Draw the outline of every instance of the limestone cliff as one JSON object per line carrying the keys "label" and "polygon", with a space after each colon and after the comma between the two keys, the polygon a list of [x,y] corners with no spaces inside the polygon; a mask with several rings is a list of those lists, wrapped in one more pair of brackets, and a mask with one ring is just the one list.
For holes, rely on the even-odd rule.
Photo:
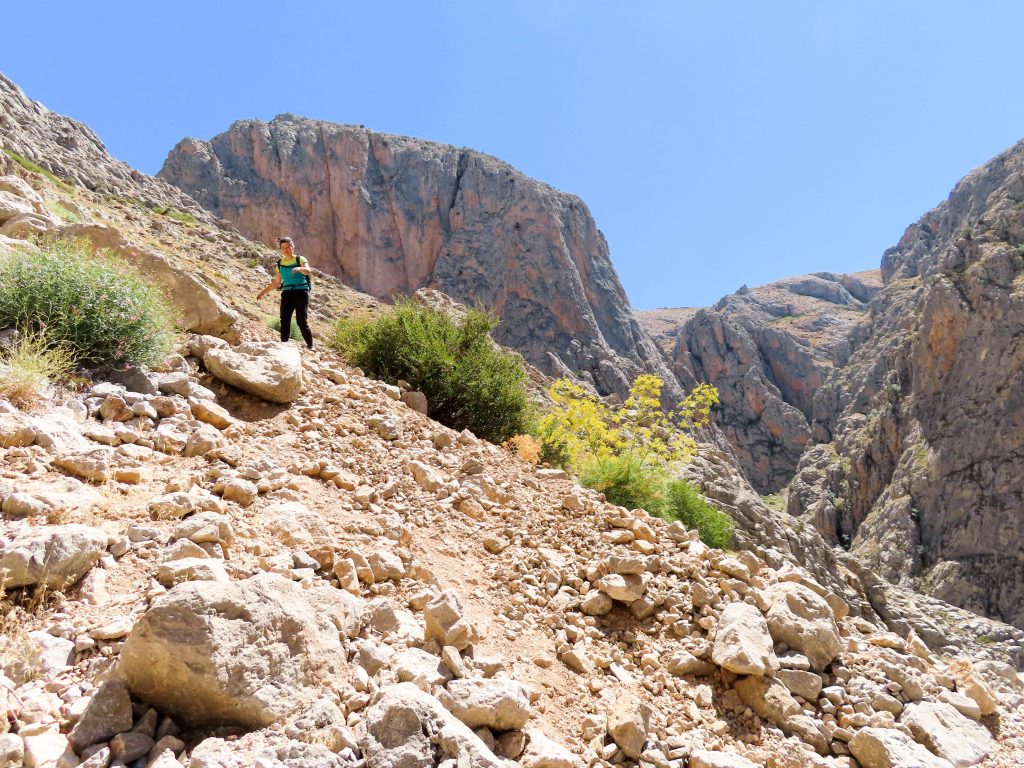
{"label": "limestone cliff", "polygon": [[848,338],[854,327],[866,318],[867,303],[880,287],[878,271],[848,275],[822,273],[790,278],[752,289],[744,287],[710,307],[698,310],[670,309],[637,313],[642,325],[652,333],[671,358],[674,369],[684,381],[692,377],[716,385],[722,398],[718,422],[736,453],[746,476],[760,493],[773,493],[788,483],[810,439],[814,395],[835,365],[844,363],[849,353]]}
{"label": "limestone cliff", "polygon": [[245,235],[272,244],[281,233],[290,233],[315,266],[380,299],[426,287],[437,289],[463,303],[490,306],[502,317],[496,340],[521,351],[528,360],[549,375],[579,375],[594,382],[600,392],[623,392],[638,372],[650,371],[670,381],[673,396],[680,394],[657,347],[636,322],[609,257],[608,246],[583,201],[530,178],[497,159],[472,150],[282,114],[270,122],[241,120],[209,142],[186,138],[171,151],[159,176],[187,191],[209,209],[235,223]]}
{"label": "limestone cliff", "polygon": [[946,601],[1024,627],[1024,484],[1020,471],[1024,450],[1024,340],[1024,142],[964,177],[945,201],[908,228],[898,245],[886,252],[882,265],[885,286],[872,304],[870,322],[855,334],[849,364],[833,373],[815,396],[815,436],[828,443],[810,450],[803,459],[790,496],[790,511],[813,519],[826,538],[841,542],[885,579],[919,588]]}

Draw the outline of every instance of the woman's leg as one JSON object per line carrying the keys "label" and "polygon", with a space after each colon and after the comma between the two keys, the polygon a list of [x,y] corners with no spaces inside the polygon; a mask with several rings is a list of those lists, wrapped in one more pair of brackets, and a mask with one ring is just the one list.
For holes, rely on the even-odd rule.
{"label": "woman's leg", "polygon": [[298,291],[291,291],[285,290],[281,291],[280,306],[280,338],[282,342],[287,342],[290,338],[290,328],[293,313],[295,310],[294,294],[301,293]]}
{"label": "woman's leg", "polygon": [[290,291],[296,294],[295,301],[296,318],[297,324],[308,348],[313,349],[313,339],[311,331],[309,327],[307,317],[310,294],[308,290]]}

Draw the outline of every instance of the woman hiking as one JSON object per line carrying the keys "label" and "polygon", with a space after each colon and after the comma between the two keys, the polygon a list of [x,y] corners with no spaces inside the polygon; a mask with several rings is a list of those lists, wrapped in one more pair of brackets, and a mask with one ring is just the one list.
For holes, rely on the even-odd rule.
{"label": "woman hiking", "polygon": [[299,329],[308,348],[313,349],[313,339],[307,318],[311,284],[311,271],[306,258],[295,254],[293,240],[289,237],[281,237],[278,242],[282,256],[277,263],[277,272],[271,282],[257,296],[257,300],[261,299],[270,291],[278,287],[281,291],[280,308],[280,333],[282,342],[286,342],[290,339],[291,319],[294,312]]}

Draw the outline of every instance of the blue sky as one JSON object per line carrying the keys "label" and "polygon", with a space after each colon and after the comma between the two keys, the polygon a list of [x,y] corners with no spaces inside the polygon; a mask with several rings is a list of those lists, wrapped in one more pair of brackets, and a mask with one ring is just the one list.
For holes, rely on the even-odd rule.
{"label": "blue sky", "polygon": [[812,271],[853,271],[877,267],[882,251],[897,241],[906,226],[943,199],[959,177],[1024,136],[1020,31],[1024,26],[1024,2],[777,0],[630,3],[593,0],[510,0],[506,2],[276,2],[74,3],[37,0],[6,6],[0,69],[44,105],[90,124],[114,155],[149,173],[156,173],[169,149],[185,135],[208,139],[237,119],[289,112],[477,148],[585,200],[610,243],[612,258],[635,308],[706,305],[737,288]]}

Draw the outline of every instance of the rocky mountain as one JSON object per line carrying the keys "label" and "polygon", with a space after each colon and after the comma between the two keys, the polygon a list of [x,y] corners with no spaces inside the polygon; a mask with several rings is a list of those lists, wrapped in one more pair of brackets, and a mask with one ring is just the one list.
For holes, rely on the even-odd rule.
{"label": "rocky mountain", "polygon": [[828,539],[840,542],[880,575],[977,612],[1024,627],[1024,482],[1020,471],[1024,450],[1024,381],[1020,374],[1024,359],[1020,330],[1024,319],[1024,146],[1022,142],[966,176],[953,190],[946,201],[924,215],[882,259],[884,287],[872,304],[870,321],[855,334],[849,364],[834,371],[816,395],[814,407],[816,437],[827,442],[806,453],[790,496],[791,512],[811,518]]}
{"label": "rocky mountain", "polygon": [[111,157],[101,141],[89,127],[66,116],[53,112],[38,102],[28,98],[16,84],[0,73],[0,149],[8,156],[2,159],[7,166],[17,158],[26,161],[63,180],[103,194],[132,198],[148,206],[174,207],[178,212],[212,221],[210,214],[179,189],[159,179],[146,175]]}
{"label": "rocky mountain", "polygon": [[[888,585],[843,551],[807,558],[823,541],[812,525],[787,526],[738,477],[729,455],[708,448],[689,469],[709,499],[734,515],[741,532],[735,553],[709,549],[687,528],[615,506],[560,471],[535,467],[467,433],[455,433],[424,416],[400,388],[367,378],[323,348],[311,353],[274,341],[252,299],[274,257],[266,249],[206,220],[182,221],[142,203],[70,183],[58,184],[12,160],[0,178],[0,259],[32,252],[37,232],[79,236],[166,269],[195,280],[171,298],[187,316],[191,297],[232,320],[216,334],[192,332],[158,370],[84,371],[73,389],[51,389],[39,407],[27,411],[0,397],[0,697],[0,767],[397,768],[464,765],[476,768],[630,768],[874,768],[878,766],[1013,766],[1024,754],[1023,632]],[[337,315],[372,308],[374,302],[325,275],[319,280],[313,322],[319,333]],[[34,217],[34,226],[7,226],[20,217]]]}
{"label": "rocky mountain", "polygon": [[775,493],[791,480],[798,462],[810,440],[814,395],[835,367],[844,365],[850,352],[849,337],[854,327],[866,319],[868,303],[882,285],[878,271],[847,275],[820,273],[787,279],[752,289],[744,287],[706,309],[670,309],[636,312],[642,326],[648,330],[667,354],[679,379],[712,382],[719,390],[721,403],[716,423],[721,427],[738,458],[745,475],[760,493]]}
{"label": "rocky mountain", "polygon": [[680,394],[657,348],[636,322],[609,257],[607,245],[583,201],[530,178],[497,159],[472,150],[283,114],[269,122],[242,120],[208,142],[186,138],[171,151],[159,176],[188,192],[210,210],[231,221],[247,236],[274,245],[280,233],[291,233],[314,265],[357,289],[382,299],[426,287],[436,289],[467,305],[484,304],[502,317],[496,340],[523,353],[526,359],[550,376],[580,376],[593,382],[602,393],[624,392],[638,372],[650,371],[667,380],[673,398]]}

